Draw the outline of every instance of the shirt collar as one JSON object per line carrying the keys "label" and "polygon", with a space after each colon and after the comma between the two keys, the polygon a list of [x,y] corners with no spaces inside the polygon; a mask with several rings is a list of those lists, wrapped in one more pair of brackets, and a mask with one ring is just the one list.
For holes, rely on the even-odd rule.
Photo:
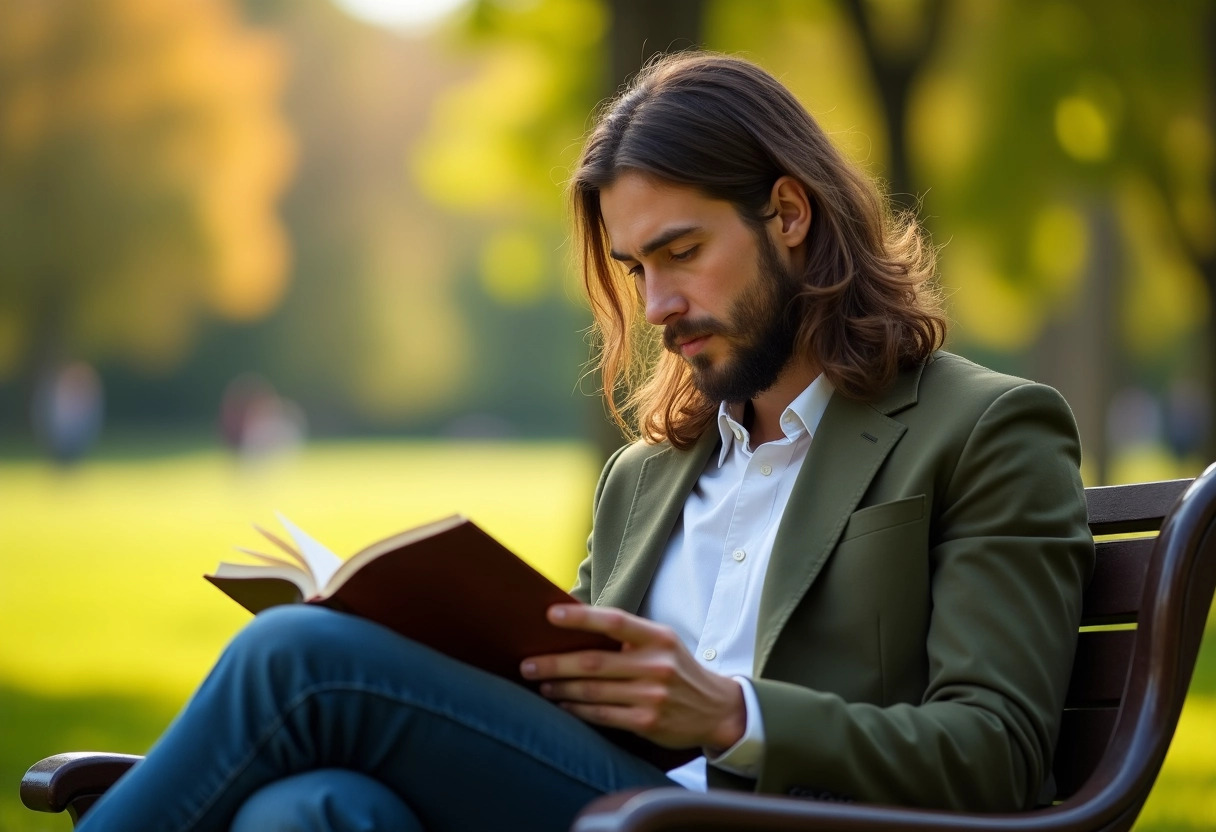
{"label": "shirt collar", "polygon": [[[812,438],[823,416],[834,389],[824,375],[820,374],[787,407],[781,416],[780,425],[785,437],[792,442],[796,440],[805,433]],[[721,402],[719,407],[717,422],[721,438],[721,449],[718,462],[719,468],[723,465],[734,443],[738,443],[741,449],[750,451],[750,437],[748,431],[741,423],[745,404]]]}

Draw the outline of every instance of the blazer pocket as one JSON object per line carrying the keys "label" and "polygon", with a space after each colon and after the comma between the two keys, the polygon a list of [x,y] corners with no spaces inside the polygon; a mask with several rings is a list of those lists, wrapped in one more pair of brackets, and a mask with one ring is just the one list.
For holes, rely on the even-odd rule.
{"label": "blazer pocket", "polygon": [[889,528],[922,520],[925,514],[925,496],[924,494],[867,507],[852,514],[841,535],[840,542],[846,541]]}

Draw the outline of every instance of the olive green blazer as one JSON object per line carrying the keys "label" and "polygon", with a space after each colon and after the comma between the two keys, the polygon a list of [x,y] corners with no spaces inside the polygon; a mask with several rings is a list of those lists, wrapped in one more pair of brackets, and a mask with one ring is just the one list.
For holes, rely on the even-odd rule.
{"label": "olive green blazer", "polygon": [[[710,786],[873,802],[996,811],[1031,807],[1051,796],[1051,760],[1076,642],[1082,591],[1093,567],[1093,548],[1079,473],[1079,442],[1072,414],[1060,395],[1048,387],[996,373],[948,353],[936,353],[926,364],[902,373],[879,399],[866,404],[834,394],[816,432],[780,525],[761,597],[753,679],[767,739],[758,781],[745,780],[710,766]],[[679,451],[666,444],[635,444],[619,450],[606,465],[596,491],[593,532],[574,592],[583,601],[637,612],[689,492],[720,441],[713,426],[692,450]]]}

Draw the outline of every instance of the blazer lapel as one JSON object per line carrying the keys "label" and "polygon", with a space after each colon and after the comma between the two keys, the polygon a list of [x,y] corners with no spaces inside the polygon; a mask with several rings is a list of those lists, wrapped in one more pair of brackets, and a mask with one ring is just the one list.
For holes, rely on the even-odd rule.
{"label": "blazer lapel", "polygon": [[885,459],[905,432],[906,426],[888,416],[915,403],[920,368],[900,375],[880,401],[870,404],[833,395],[818,427],[780,523],[761,596],[754,667],[756,675],[760,675],[780,631],[825,564],[847,522]]}
{"label": "blazer lapel", "polygon": [[719,434],[715,420],[690,451],[679,451],[667,447],[645,460],[642,464],[613,571],[596,600],[596,605],[616,607],[635,614],[644,597],[688,496],[702,473],[710,455],[719,446]]}

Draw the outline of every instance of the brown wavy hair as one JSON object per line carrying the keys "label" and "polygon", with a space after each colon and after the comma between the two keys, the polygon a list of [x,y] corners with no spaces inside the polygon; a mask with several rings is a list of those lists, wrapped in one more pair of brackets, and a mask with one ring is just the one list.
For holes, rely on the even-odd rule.
{"label": "brown wavy hair", "polygon": [[797,99],[771,75],[744,59],[708,53],[682,53],[653,60],[599,115],[571,181],[570,192],[584,284],[594,317],[598,367],[609,412],[627,436],[689,448],[712,421],[718,405],[699,392],[686,361],[660,348],[658,329],[645,322],[637,293],[621,266],[611,259],[598,195],[626,171],[640,172],[671,183],[696,187],[709,198],[727,200],[758,236],[773,213],[769,204],[773,185],[780,176],[791,175],[804,186],[813,209],[798,304],[801,323],[794,347],[825,375],[840,395],[866,400],[882,392],[901,368],[924,360],[945,341],[946,320],[935,282],[935,253],[912,214],[893,215],[875,184],[844,158]]}

